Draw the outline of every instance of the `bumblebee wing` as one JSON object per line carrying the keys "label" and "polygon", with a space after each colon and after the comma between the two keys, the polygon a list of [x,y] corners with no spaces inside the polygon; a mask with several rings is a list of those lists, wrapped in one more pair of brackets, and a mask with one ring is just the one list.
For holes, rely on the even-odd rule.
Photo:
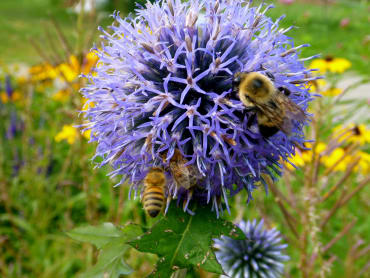
{"label": "bumblebee wing", "polygon": [[294,121],[300,122],[301,123],[305,121],[306,120],[306,116],[302,108],[290,99],[284,95],[279,95],[278,100],[279,104],[285,112],[285,114],[283,120],[281,124],[280,129],[287,134],[290,135],[294,126]]}
{"label": "bumblebee wing", "polygon": [[278,127],[280,130],[284,120],[284,112],[282,109],[281,105],[274,100],[271,100],[265,103],[257,104],[257,106],[259,111],[258,116],[259,116],[258,121],[258,123],[266,126],[277,127]]}

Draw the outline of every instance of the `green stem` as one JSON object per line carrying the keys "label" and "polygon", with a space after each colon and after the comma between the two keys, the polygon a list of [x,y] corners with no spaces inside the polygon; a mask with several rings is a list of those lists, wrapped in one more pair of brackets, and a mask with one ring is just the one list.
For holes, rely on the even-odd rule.
{"label": "green stem", "polygon": [[[80,1],[81,9],[77,19],[77,30],[78,34],[77,43],[77,55],[81,56],[83,50],[84,34],[84,30],[83,26],[84,16],[85,10],[84,12],[85,4],[85,0],[82,0]],[[81,65],[81,60],[80,63]],[[81,58],[80,56],[79,58]]]}

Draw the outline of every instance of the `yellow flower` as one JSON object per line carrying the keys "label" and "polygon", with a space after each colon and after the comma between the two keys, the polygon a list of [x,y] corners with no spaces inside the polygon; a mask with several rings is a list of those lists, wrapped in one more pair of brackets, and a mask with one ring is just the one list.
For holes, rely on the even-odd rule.
{"label": "yellow flower", "polygon": [[34,66],[29,69],[29,72],[31,76],[31,81],[35,82],[44,81],[56,78],[58,76],[58,72],[56,71],[52,65],[45,63],[47,64],[42,64]]}
{"label": "yellow flower", "polygon": [[360,160],[358,165],[356,165],[355,169],[354,167],[354,171],[362,173],[364,175],[366,175],[370,173],[370,154],[361,151],[357,153],[360,157]]}
{"label": "yellow flower", "polygon": [[345,171],[345,170],[347,166],[351,161],[351,159],[349,156],[345,156],[343,159],[343,156],[345,153],[344,149],[340,148],[335,148],[330,154],[326,156],[323,156],[322,159],[323,164],[328,168],[330,168],[337,164],[334,168],[333,170],[336,171]]}
{"label": "yellow flower", "polygon": [[82,137],[84,137],[88,140],[90,140],[91,136],[91,130],[88,130],[84,131],[82,135],[84,136]]}
{"label": "yellow flower", "polygon": [[78,77],[79,73],[80,72],[76,71],[74,67],[69,64],[65,63],[61,63],[57,68],[60,74],[60,76],[68,82],[72,82],[73,81]]}
{"label": "yellow flower", "polygon": [[[81,136],[81,134],[78,129],[71,125],[64,125],[62,129],[54,138],[56,142],[61,142],[59,141],[66,140],[69,144],[73,145],[76,140],[78,136]],[[90,139],[91,135],[91,130],[87,130],[82,133],[82,136],[88,140]]]}
{"label": "yellow flower", "polygon": [[323,88],[324,87],[326,86],[327,82],[323,79],[317,79],[319,80],[312,81],[313,89],[317,92],[321,91]]}
{"label": "yellow flower", "polygon": [[92,69],[96,64],[98,60],[98,56],[94,53],[93,52],[89,52],[84,58],[81,66],[79,59],[75,56],[73,55],[69,57],[69,59],[68,63],[64,63],[60,64],[57,68],[60,73],[62,78],[69,82],[76,80],[81,73],[86,74],[90,73]]}
{"label": "yellow flower", "polygon": [[58,101],[63,102],[67,101],[71,93],[70,90],[65,89],[61,89],[63,90],[60,90],[52,96],[52,99]]}
{"label": "yellow flower", "polygon": [[87,104],[88,99],[87,99],[83,97],[82,98],[82,111],[85,111],[89,109],[90,108],[91,108],[95,107],[95,103],[93,102],[88,102]]}
{"label": "yellow flower", "polygon": [[[300,167],[304,166],[305,165],[305,161],[302,156],[302,154],[297,151],[295,155],[290,158],[289,161],[295,165],[295,166]],[[288,169],[292,171],[295,169],[289,162],[286,162],[285,164],[287,168]]]}
{"label": "yellow flower", "polygon": [[[312,154],[313,156],[312,150],[301,150],[297,148],[296,149],[296,154],[290,158],[290,161],[295,165],[299,167],[303,166],[312,160]],[[326,144],[320,142],[315,146],[315,151],[316,155],[320,154],[322,152],[326,149]],[[294,168],[290,163],[286,163],[286,167],[290,170],[294,170]],[[305,143],[305,147],[308,148],[312,148],[312,144],[310,143]]]}
{"label": "yellow flower", "polygon": [[361,124],[353,127],[353,135],[347,140],[350,142],[357,142],[361,145],[369,144],[370,142],[370,130],[366,128],[367,127],[363,124]]}
{"label": "yellow flower", "polygon": [[342,89],[336,88],[331,88],[327,90],[323,92],[322,91],[322,95],[327,96],[335,96],[340,94],[344,91]]}
{"label": "yellow flower", "polygon": [[315,68],[319,69],[319,72],[323,74],[327,72],[328,71],[335,73],[342,73],[351,67],[351,65],[352,65],[350,61],[344,58],[334,58],[329,56],[324,59],[316,59],[312,61],[309,67],[311,68]]}
{"label": "yellow flower", "polygon": [[73,55],[72,54],[69,58],[69,65],[75,72],[79,72],[80,70],[80,65],[79,61],[77,57]]}
{"label": "yellow flower", "polygon": [[342,58],[335,58],[328,62],[328,70],[334,73],[342,73],[351,67],[351,62],[346,59]]}
{"label": "yellow flower", "polygon": [[69,143],[67,144],[73,144],[79,135],[78,130],[74,127],[71,125],[64,125],[62,129],[54,138],[56,142],[61,142],[59,141],[65,140]]}
{"label": "yellow flower", "polygon": [[18,91],[14,91],[11,96],[11,98],[9,98],[8,94],[5,92],[1,92],[0,95],[0,99],[2,103],[15,102],[21,99],[21,95]]}
{"label": "yellow flower", "polygon": [[3,103],[7,103],[9,101],[7,93],[3,92],[1,92],[0,97],[1,102]]}
{"label": "yellow flower", "polygon": [[338,141],[341,141],[346,140],[351,143],[358,143],[361,145],[369,144],[370,142],[370,130],[366,128],[365,124],[361,124],[357,125],[352,123],[346,127],[340,126],[334,128],[333,133],[337,136],[339,136]]}
{"label": "yellow flower", "polygon": [[91,72],[92,69],[96,64],[99,58],[98,57],[94,52],[89,52],[86,56],[84,60],[83,66],[82,68],[82,72],[83,74],[87,74]]}
{"label": "yellow flower", "polygon": [[319,69],[320,74],[321,73],[325,73],[327,70],[327,62],[323,59],[314,59],[309,66],[309,68],[314,69]]}

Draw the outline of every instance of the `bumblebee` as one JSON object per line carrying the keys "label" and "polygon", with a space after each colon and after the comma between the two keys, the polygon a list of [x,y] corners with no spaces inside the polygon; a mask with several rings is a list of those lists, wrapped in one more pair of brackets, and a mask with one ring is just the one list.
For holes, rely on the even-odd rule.
{"label": "bumblebee", "polygon": [[163,169],[158,167],[154,167],[149,170],[144,180],[144,190],[142,202],[143,202],[144,210],[148,213],[150,217],[156,217],[161,211],[164,206],[165,196],[164,192],[166,184],[166,179],[165,174]]}
{"label": "bumblebee", "polygon": [[237,94],[239,98],[244,105],[247,111],[256,111],[257,122],[261,135],[266,138],[270,137],[275,134],[280,130],[287,135],[291,135],[294,124],[294,121],[303,122],[307,118],[302,108],[295,103],[288,97],[290,93],[286,87],[276,88],[270,78],[260,73],[254,72],[239,72],[234,75],[233,80],[233,89]]}

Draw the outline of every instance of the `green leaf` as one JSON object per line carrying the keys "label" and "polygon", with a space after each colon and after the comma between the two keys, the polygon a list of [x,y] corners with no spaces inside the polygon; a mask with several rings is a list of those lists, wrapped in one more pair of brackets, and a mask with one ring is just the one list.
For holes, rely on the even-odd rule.
{"label": "green leaf", "polygon": [[115,226],[111,223],[104,223],[98,226],[89,226],[79,227],[67,232],[67,235],[76,240],[93,244],[98,248],[100,248],[111,241],[113,239],[123,236],[123,233]]}
{"label": "green leaf", "polygon": [[109,243],[103,247],[99,255],[98,261],[96,265],[95,265],[89,270],[85,273],[80,276],[83,277],[90,278],[95,277],[118,277],[122,274],[125,275],[129,274],[133,271],[130,266],[129,266],[124,262],[123,257],[126,252],[130,246],[122,242],[118,242],[117,239]]}
{"label": "green leaf", "polygon": [[201,267],[207,271],[222,274],[222,269],[216,259],[212,249],[213,239],[225,235],[238,239],[243,239],[244,235],[242,231],[230,222],[221,219],[217,219],[215,213],[210,211],[210,207],[200,207],[196,209],[194,217],[186,213],[174,205],[169,208],[169,213],[153,226],[152,229],[137,239],[128,243],[142,252],[147,252],[157,254],[159,258],[156,269],[149,277],[170,277],[173,271],[179,269],[197,267]]}
{"label": "green leaf", "polygon": [[130,241],[138,237],[143,234],[143,228],[139,225],[131,223],[127,223],[124,227],[121,228],[122,237],[124,237],[126,242]]}
{"label": "green leaf", "polygon": [[133,240],[143,233],[142,229],[139,225],[129,224],[120,229],[115,226],[111,223],[105,223],[99,226],[88,226],[76,228],[67,234],[74,239],[85,242],[93,243],[97,248],[101,249],[96,265],[95,265],[85,273],[81,274],[81,277],[91,278],[112,277],[118,277],[121,275],[129,274],[134,270],[124,262],[123,258],[125,253],[130,247],[126,242]]}

